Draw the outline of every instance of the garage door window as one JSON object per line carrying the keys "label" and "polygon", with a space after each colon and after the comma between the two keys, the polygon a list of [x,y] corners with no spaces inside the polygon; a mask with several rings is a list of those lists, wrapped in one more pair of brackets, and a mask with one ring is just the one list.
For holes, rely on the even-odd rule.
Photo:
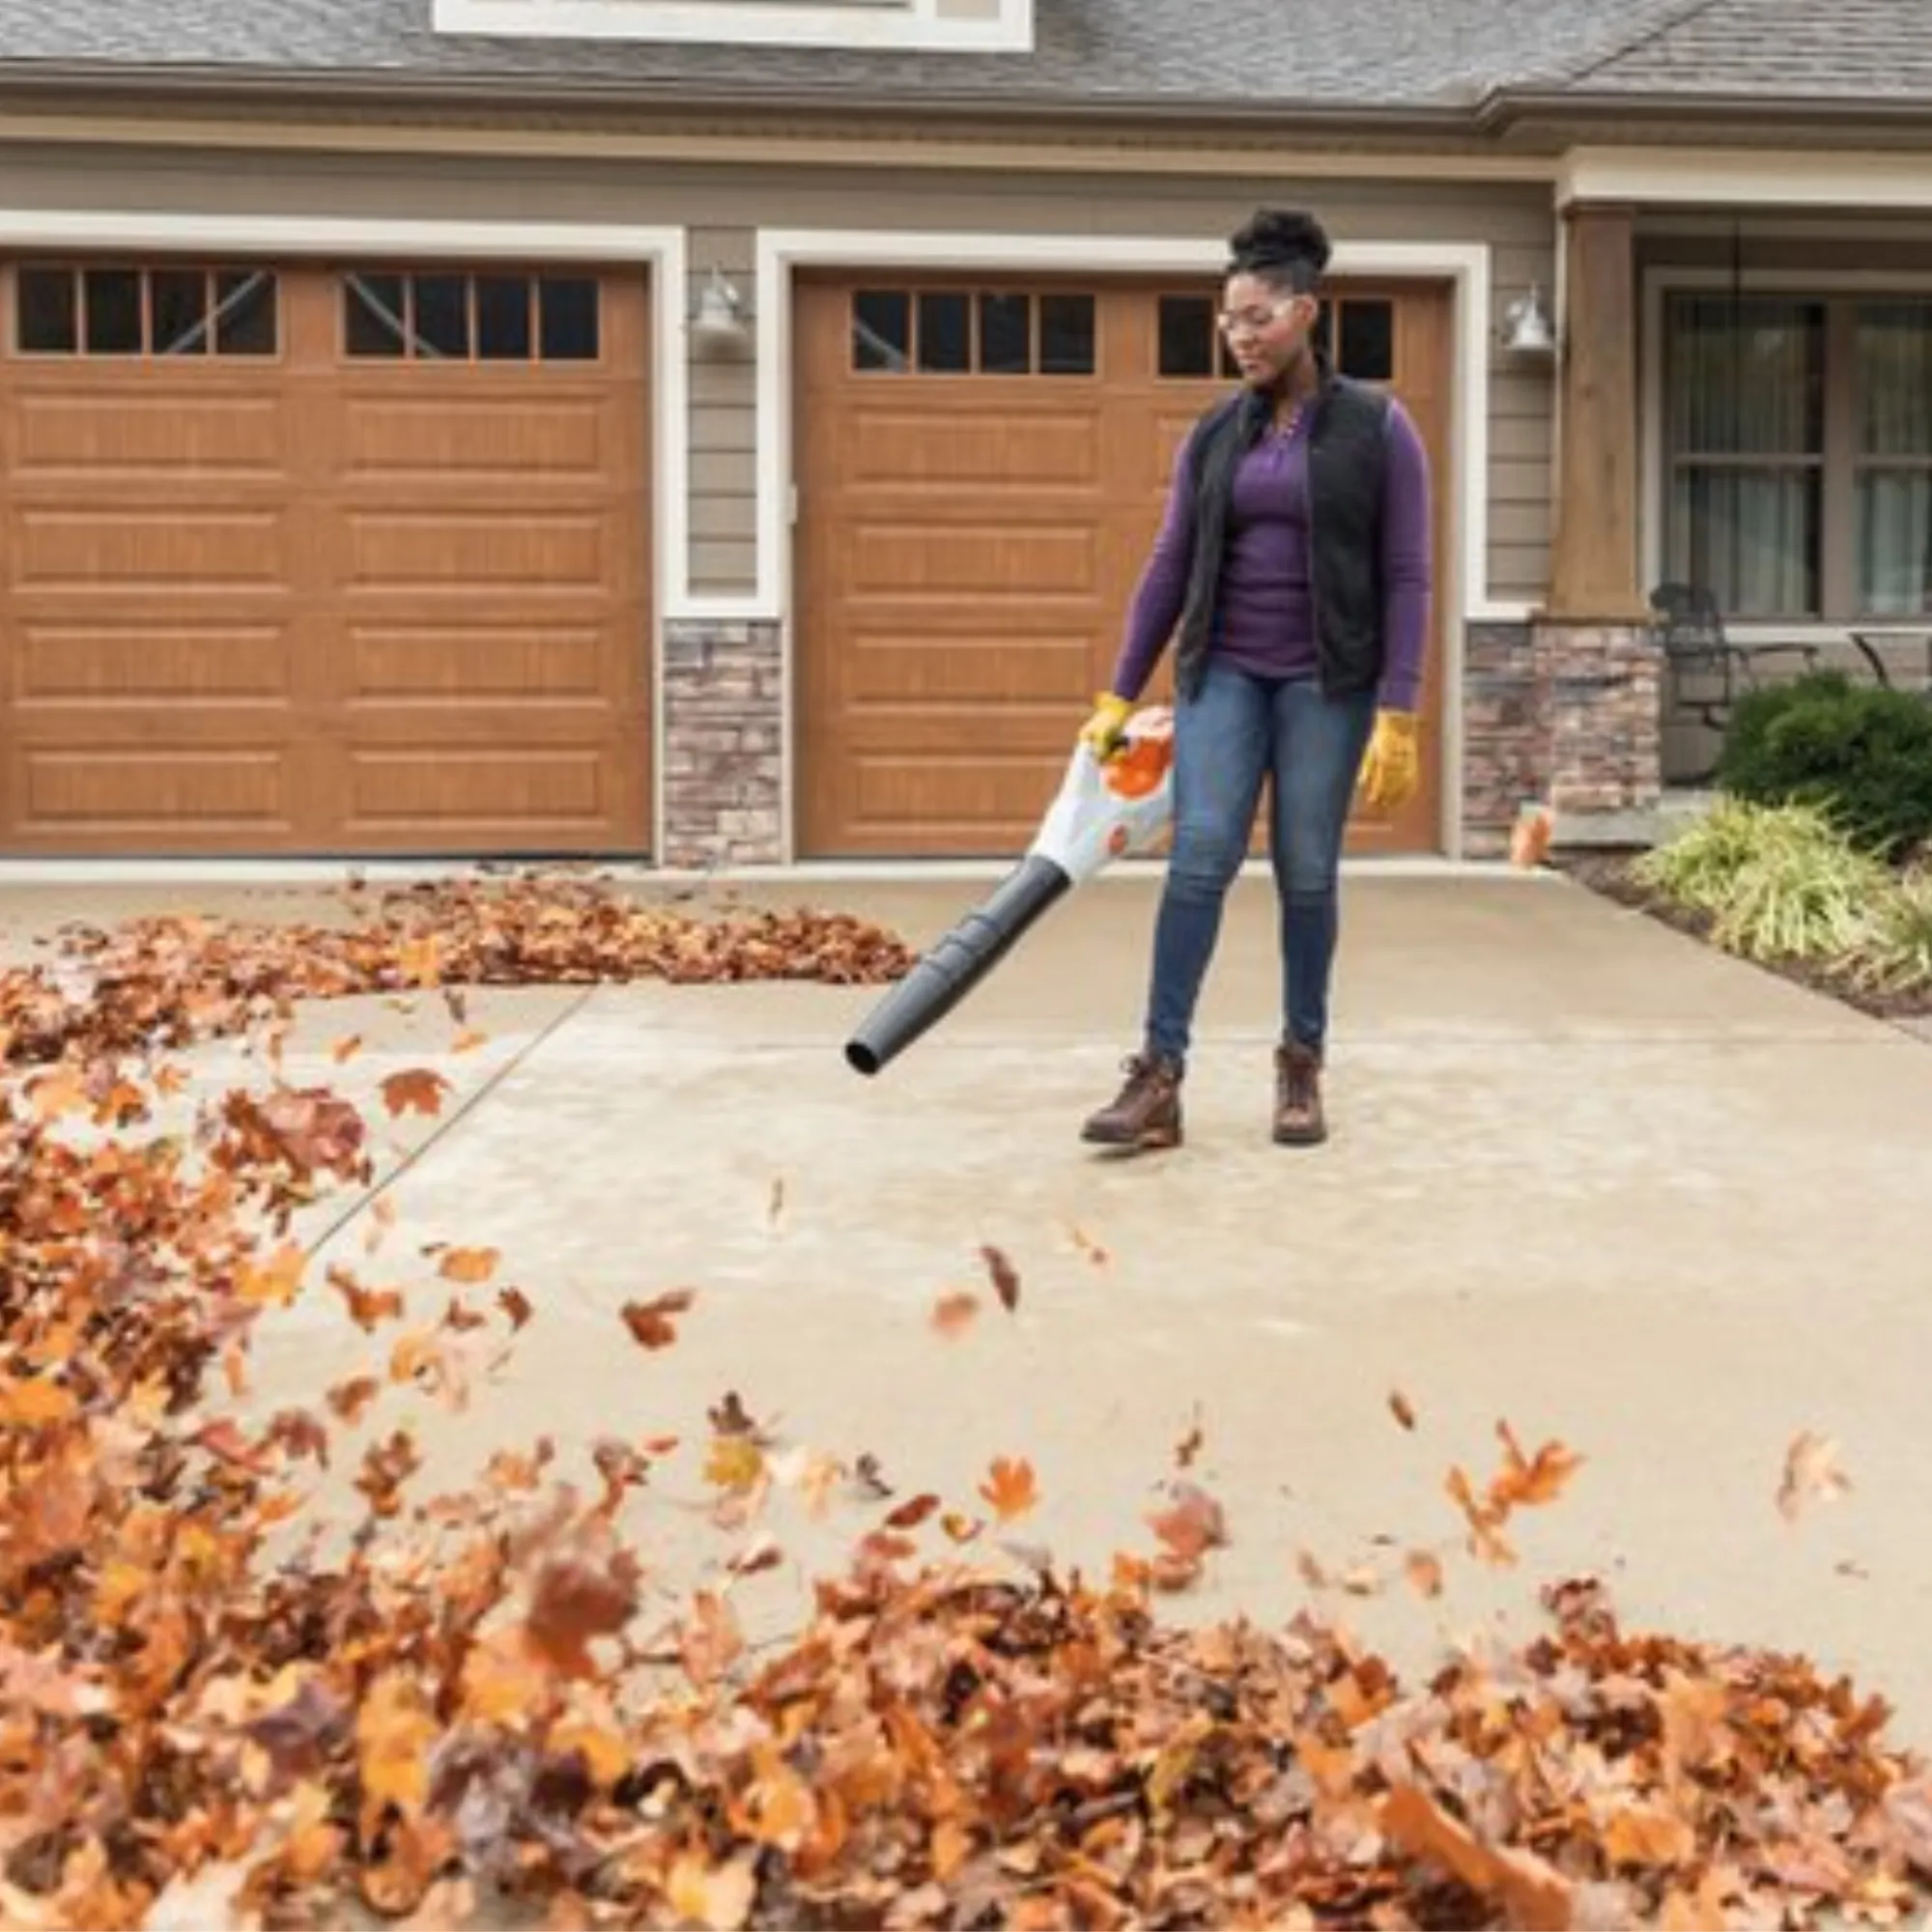
{"label": "garage door window", "polygon": [[21,355],[155,358],[262,356],[277,354],[279,310],[277,278],[270,271],[246,269],[36,265],[19,268],[14,278],[14,345]]}
{"label": "garage door window", "polygon": [[372,270],[348,272],[341,278],[345,352],[353,358],[449,361],[580,362],[599,359],[601,336],[598,283],[592,278],[508,273],[410,272]]}
{"label": "garage door window", "polygon": [[[1346,297],[1323,302],[1317,325],[1317,337],[1342,373],[1365,382],[1385,383],[1394,377],[1394,301],[1388,298]],[[1208,295],[1169,294],[1158,298],[1157,374],[1165,380],[1232,380],[1237,372],[1215,324],[1213,298]]]}
{"label": "garage door window", "polygon": [[1096,367],[1095,298],[1088,293],[1036,293],[996,290],[919,290],[901,287],[859,290],[853,294],[851,308],[851,366],[856,373],[1022,377],[1092,377]]}

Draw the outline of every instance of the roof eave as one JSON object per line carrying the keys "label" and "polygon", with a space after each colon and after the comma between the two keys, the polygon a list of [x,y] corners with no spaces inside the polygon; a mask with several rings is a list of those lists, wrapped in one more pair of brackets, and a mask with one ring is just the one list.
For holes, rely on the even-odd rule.
{"label": "roof eave", "polygon": [[728,89],[691,87],[638,78],[611,79],[533,73],[442,76],[357,71],[325,74],[264,69],[46,66],[0,60],[0,95],[44,101],[205,102],[379,108],[656,108],[703,114],[775,110],[797,115],[825,114],[847,122],[854,113],[1019,121],[1036,119],[1209,124],[1218,130],[1280,131],[1285,124],[1374,137],[1470,135],[1475,102],[1430,105],[1292,99],[1232,103],[1215,98],[1048,94],[1020,98],[1008,91],[952,88],[908,98],[905,90],[870,91],[837,85],[736,83]]}
{"label": "roof eave", "polygon": [[1768,124],[1785,131],[1799,126],[1826,128],[1886,129],[1932,136],[1932,104],[1922,99],[1838,96],[1772,96],[1735,91],[1687,89],[1654,93],[1625,92],[1605,89],[1507,88],[1494,91],[1481,104],[1474,118],[1478,126],[1492,133],[1536,123],[1599,132],[1606,124],[1625,127],[1696,120],[1718,133],[1763,130]]}
{"label": "roof eave", "polygon": [[520,73],[449,75],[365,70],[325,73],[282,69],[14,62],[0,58],[0,99],[19,103],[143,106],[194,104],[219,111],[242,104],[315,110],[640,110],[703,115],[781,112],[803,120],[821,116],[846,127],[856,113],[917,122],[978,120],[1010,125],[1077,122],[1090,132],[1107,126],[1279,135],[1291,129],[1374,141],[1501,141],[1555,132],[1582,134],[1695,120],[1718,134],[1804,127],[1932,135],[1926,102],[1840,97],[1767,97],[1712,91],[1642,94],[1547,86],[1502,87],[1463,101],[1406,103],[1285,99],[1235,102],[1210,97],[1049,94],[1020,98],[1008,91],[952,87],[923,94],[788,82],[695,88],[654,79]]}

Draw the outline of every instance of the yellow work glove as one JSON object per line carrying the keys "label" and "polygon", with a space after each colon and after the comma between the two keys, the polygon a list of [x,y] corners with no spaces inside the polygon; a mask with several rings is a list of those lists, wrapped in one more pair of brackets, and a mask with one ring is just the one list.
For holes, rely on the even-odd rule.
{"label": "yellow work glove", "polygon": [[1079,741],[1091,747],[1097,758],[1104,761],[1118,746],[1122,736],[1125,723],[1133,708],[1131,701],[1113,693],[1096,694],[1094,709],[1079,734]]}
{"label": "yellow work glove", "polygon": [[1377,715],[1372,738],[1364,758],[1357,788],[1358,797],[1372,808],[1397,810],[1414,795],[1420,781],[1417,717],[1411,713],[1380,709]]}

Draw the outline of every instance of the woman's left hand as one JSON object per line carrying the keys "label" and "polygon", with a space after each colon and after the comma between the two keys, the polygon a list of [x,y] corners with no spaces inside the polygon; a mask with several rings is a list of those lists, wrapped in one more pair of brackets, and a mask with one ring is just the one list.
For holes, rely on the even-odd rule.
{"label": "woman's left hand", "polygon": [[1373,735],[1363,762],[1357,787],[1358,800],[1383,810],[1398,809],[1414,796],[1420,782],[1419,753],[1417,738],[1418,720],[1414,714],[1383,709],[1377,714]]}

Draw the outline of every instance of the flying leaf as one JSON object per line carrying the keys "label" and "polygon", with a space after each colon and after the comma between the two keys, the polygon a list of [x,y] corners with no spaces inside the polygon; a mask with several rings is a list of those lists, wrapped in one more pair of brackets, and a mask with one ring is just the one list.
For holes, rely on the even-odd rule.
{"label": "flying leaf", "polygon": [[327,1391],[325,1399],[331,1412],[348,1425],[355,1426],[368,1406],[381,1394],[383,1385],[376,1378],[364,1375],[335,1385]]}
{"label": "flying leaf", "polygon": [[1796,1521],[1808,1506],[1834,1500],[1852,1490],[1851,1479],[1838,1464],[1840,1447],[1834,1439],[1807,1430],[1800,1433],[1789,1444],[1776,1496],[1777,1507],[1787,1521]]}
{"label": "flying leaf", "polygon": [[1482,1843],[1468,1829],[1451,1819],[1433,1800],[1413,1785],[1399,1784],[1382,1799],[1377,1810],[1380,1829],[1397,1848],[1415,1858],[1430,1860],[1481,1896],[1500,1902],[1507,1911],[1507,1922],[1527,1932],[1567,1932],[1575,1920],[1570,1884],[1537,1856],[1526,1852],[1499,1852]]}
{"label": "flying leaf", "polygon": [[981,1244],[980,1253],[992,1284],[1004,1308],[1009,1312],[1015,1311],[1020,1293],[1020,1278],[1010,1260],[1000,1247],[990,1244]]}
{"label": "flying leaf", "polygon": [[339,1265],[331,1265],[327,1271],[327,1281],[344,1297],[351,1319],[365,1332],[373,1332],[382,1321],[400,1319],[405,1311],[402,1294],[394,1289],[373,1291],[363,1288],[352,1273]]}
{"label": "flying leaf", "polygon": [[1405,1430],[1412,1432],[1416,1426],[1416,1414],[1407,1397],[1400,1390],[1391,1391],[1388,1399],[1391,1411],[1397,1421]]}
{"label": "flying leaf", "polygon": [[979,1311],[979,1299],[970,1293],[960,1292],[941,1297],[932,1311],[932,1324],[941,1334],[951,1338],[963,1333],[973,1322]]}
{"label": "flying leaf", "polygon": [[1505,1450],[1504,1465],[1490,1485],[1490,1499],[1492,1505],[1507,1507],[1543,1505],[1556,1498],[1585,1460],[1557,1440],[1544,1443],[1533,1458],[1526,1458],[1509,1423],[1499,1420],[1495,1429]]}
{"label": "flying leaf", "polygon": [[888,1514],[885,1520],[887,1527],[900,1532],[921,1525],[940,1508],[940,1497],[928,1492],[914,1497],[899,1505]]}
{"label": "flying leaf", "polygon": [[639,1605],[640,1571],[631,1552],[580,1545],[555,1551],[543,1561],[533,1584],[525,1628],[532,1646],[564,1675],[587,1678],[597,1675],[587,1645],[623,1630]]}
{"label": "flying leaf", "polygon": [[666,1292],[647,1302],[633,1301],[624,1305],[620,1312],[625,1324],[636,1341],[647,1350],[659,1350],[674,1344],[678,1333],[671,1318],[689,1311],[695,1301],[695,1293],[688,1289]]}
{"label": "flying leaf", "polygon": [[1030,1513],[1039,1501],[1035,1470],[1027,1460],[997,1457],[992,1460],[988,1478],[980,1484],[978,1493],[989,1504],[1001,1523],[1010,1522]]}
{"label": "flying leaf", "polygon": [[519,1331],[533,1318],[533,1307],[527,1296],[519,1288],[508,1286],[498,1290],[497,1301],[512,1324],[513,1333]]}
{"label": "flying leaf", "polygon": [[1405,1560],[1405,1573],[1411,1586],[1425,1599],[1435,1599],[1441,1595],[1443,1587],[1443,1569],[1439,1558],[1430,1551],[1418,1549],[1410,1552]]}
{"label": "flying leaf", "polygon": [[413,1068],[387,1075],[380,1085],[384,1106],[392,1118],[411,1111],[433,1119],[440,1114],[444,1094],[452,1091],[448,1081],[431,1068]]}
{"label": "flying leaf", "polygon": [[287,1306],[293,1303],[298,1292],[306,1261],[305,1253],[299,1245],[288,1243],[279,1248],[264,1264],[245,1260],[239,1264],[236,1285],[238,1293],[243,1301],[260,1306]]}

